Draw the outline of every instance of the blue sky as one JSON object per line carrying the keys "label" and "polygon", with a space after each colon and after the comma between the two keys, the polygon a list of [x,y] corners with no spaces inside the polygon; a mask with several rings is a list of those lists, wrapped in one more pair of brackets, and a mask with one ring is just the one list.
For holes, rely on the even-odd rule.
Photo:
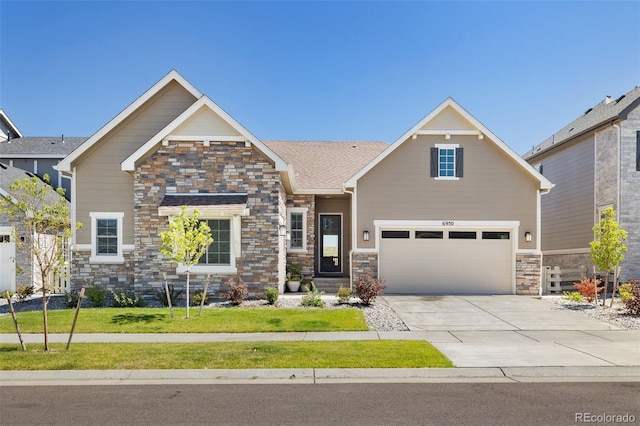
{"label": "blue sky", "polygon": [[0,0],[0,106],[26,136],[90,136],[171,70],[175,69],[262,140],[374,140],[393,141],[448,97],[452,97],[521,155],[609,95],[617,97],[640,84],[640,1],[557,1],[337,2],[94,1],[41,2]]}

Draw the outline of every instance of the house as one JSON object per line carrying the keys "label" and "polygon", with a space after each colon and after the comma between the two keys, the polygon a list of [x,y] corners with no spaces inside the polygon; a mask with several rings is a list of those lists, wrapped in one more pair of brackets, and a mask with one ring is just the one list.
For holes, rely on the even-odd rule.
{"label": "house", "polygon": [[542,200],[542,237],[543,263],[547,266],[565,268],[577,268],[591,265],[589,244],[594,238],[593,227],[599,221],[602,210],[612,206],[617,214],[617,221],[628,232],[627,251],[622,268],[622,278],[640,278],[640,85],[616,99],[608,96],[603,100],[527,153],[524,158],[557,185],[554,191]]}
{"label": "house", "polygon": [[[30,252],[28,248],[17,244],[16,238],[25,239],[25,235],[28,231],[23,221],[18,218],[12,219],[0,211],[0,291],[9,290],[13,292],[22,285],[40,287],[42,282]],[[27,171],[0,163],[0,199],[9,202],[13,199],[18,198],[18,194],[11,189],[12,184],[20,180],[36,177],[35,175]],[[51,204],[62,199],[52,187],[39,181],[45,191],[45,200]],[[48,237],[42,234],[41,241],[45,241]]]}
{"label": "house", "polygon": [[212,230],[214,240],[200,264],[193,266],[193,283],[199,287],[210,275],[211,291],[218,292],[227,278],[240,276],[248,284],[251,296],[262,297],[266,287],[277,286],[283,292],[287,262],[301,266],[306,276],[355,281],[367,274],[387,280],[387,292],[428,293],[539,294],[541,264],[539,207],[541,195],[554,186],[451,98],[446,100],[395,142],[306,142],[262,141],[173,70],[59,163],[58,169],[72,177],[72,221],[85,224],[73,237],[72,276],[77,287],[89,280],[106,287],[150,294],[160,289],[164,280],[179,280],[181,271],[160,254],[160,234],[184,205],[189,213],[196,209]]}

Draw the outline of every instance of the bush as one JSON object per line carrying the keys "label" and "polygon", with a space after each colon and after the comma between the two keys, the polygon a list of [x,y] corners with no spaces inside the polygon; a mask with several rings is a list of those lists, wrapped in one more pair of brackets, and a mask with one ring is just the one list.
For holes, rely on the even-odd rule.
{"label": "bush", "polygon": [[584,297],[577,291],[570,292],[568,291],[563,291],[563,298],[570,301],[577,302],[582,302],[584,301]]}
{"label": "bush", "polygon": [[74,291],[64,293],[64,304],[66,308],[76,308],[78,303],[79,298],[79,294],[76,290],[72,290]]}
{"label": "bush", "polygon": [[382,295],[386,286],[384,280],[379,279],[375,279],[371,276],[367,276],[360,279],[356,282],[355,289],[355,296],[361,299],[362,303],[365,305],[369,305],[373,303],[376,297]]}
{"label": "bush", "polygon": [[266,296],[267,300],[270,305],[274,305],[275,304],[279,297],[279,289],[277,288],[267,288],[266,291]]}
{"label": "bush", "polygon": [[321,298],[324,294],[324,292],[319,292],[314,282],[312,280],[310,283],[310,289],[306,295],[302,297],[301,302],[301,306],[306,307],[312,307],[325,308],[325,303]]}
{"label": "bush", "polygon": [[222,296],[232,304],[235,305],[240,305],[248,296],[248,288],[241,278],[238,278],[238,282],[237,284],[233,278],[229,278],[225,284],[228,289],[227,293],[222,293]]}
{"label": "bush", "polygon": [[5,290],[0,294],[3,299],[6,299],[7,297],[11,298],[15,295],[14,294],[13,292],[9,290]]}
{"label": "bush", "polygon": [[22,302],[26,300],[26,299],[34,294],[35,290],[34,286],[20,285],[17,289],[16,293],[18,301]]}
{"label": "bush", "polygon": [[640,280],[634,279],[630,279],[629,283],[631,286],[631,292],[632,297],[622,300],[625,306],[628,314],[636,316],[640,315]]}
{"label": "bush", "polygon": [[[178,301],[179,296],[184,292],[181,290],[175,290],[174,285],[168,285],[169,291],[169,295],[171,302],[172,306],[176,306]],[[164,287],[160,290],[156,291],[154,298],[162,303],[165,308],[169,306],[167,295]]]}
{"label": "bush", "polygon": [[140,307],[144,306],[143,301],[136,295],[124,292],[117,293],[111,290],[113,301],[112,306],[115,307],[127,308],[132,307]]}
{"label": "bush", "polygon": [[352,290],[346,287],[342,286],[341,285],[337,292],[338,302],[342,304],[347,303],[348,303],[353,294]]}
{"label": "bush", "polygon": [[104,307],[107,297],[106,292],[95,284],[91,282],[91,284],[87,283],[88,285],[85,290],[85,293],[88,299],[94,307]]}
{"label": "bush", "polygon": [[[629,283],[622,284],[619,288],[619,294],[622,300],[623,301],[628,300],[633,298],[633,285],[630,281]],[[634,281],[638,281],[636,280],[631,280]]]}
{"label": "bush", "polygon": [[199,306],[201,305],[203,296],[204,296],[204,304],[208,303],[209,298],[208,294],[204,294],[204,290],[197,290],[194,294],[192,298],[192,302],[194,306]]}
{"label": "bush", "polygon": [[[588,278],[584,278],[579,282],[574,282],[573,284],[577,289],[580,294],[589,302],[593,302],[595,298],[595,292],[594,287],[599,285],[602,281],[598,279],[594,280]],[[598,294],[602,291],[604,287],[597,287],[597,292]]]}

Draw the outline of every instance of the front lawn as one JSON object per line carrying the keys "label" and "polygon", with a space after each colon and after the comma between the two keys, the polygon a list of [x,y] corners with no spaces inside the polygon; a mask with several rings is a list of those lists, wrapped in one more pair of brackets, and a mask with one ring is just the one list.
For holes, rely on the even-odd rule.
{"label": "front lawn", "polygon": [[50,352],[43,352],[43,345],[28,345],[28,352],[22,352],[19,345],[0,344],[0,370],[58,370],[121,369],[243,369],[266,368],[398,368],[453,367],[452,363],[428,342],[399,340],[391,341],[371,341],[247,342],[215,343],[113,343],[105,344],[73,343],[69,351],[64,349],[65,344],[52,344]]}
{"label": "front lawn", "polygon": [[[191,318],[185,319],[185,308],[174,308],[174,319],[170,318],[169,309],[147,308],[99,308],[81,309],[74,333],[221,333],[288,332],[325,331],[359,331],[368,330],[363,313],[358,309],[337,309],[251,308],[235,307],[229,308],[203,309],[202,316],[198,317],[198,310],[192,308],[190,312]],[[49,333],[69,333],[75,310],[48,310]],[[22,333],[43,333],[42,311],[17,312],[18,322]],[[10,315],[2,315],[0,319],[0,333],[15,333],[15,329]]]}

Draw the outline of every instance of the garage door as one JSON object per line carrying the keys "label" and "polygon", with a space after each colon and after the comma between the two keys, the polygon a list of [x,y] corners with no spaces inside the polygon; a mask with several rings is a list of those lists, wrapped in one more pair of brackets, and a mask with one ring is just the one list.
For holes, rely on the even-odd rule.
{"label": "garage door", "polygon": [[387,293],[483,294],[512,294],[513,270],[513,243],[511,230],[480,229],[382,229],[380,238],[379,276],[387,282]]}
{"label": "garage door", "polygon": [[15,293],[15,259],[16,251],[15,244],[12,240],[11,233],[11,228],[7,227],[0,227],[0,272],[0,291],[9,290]]}

